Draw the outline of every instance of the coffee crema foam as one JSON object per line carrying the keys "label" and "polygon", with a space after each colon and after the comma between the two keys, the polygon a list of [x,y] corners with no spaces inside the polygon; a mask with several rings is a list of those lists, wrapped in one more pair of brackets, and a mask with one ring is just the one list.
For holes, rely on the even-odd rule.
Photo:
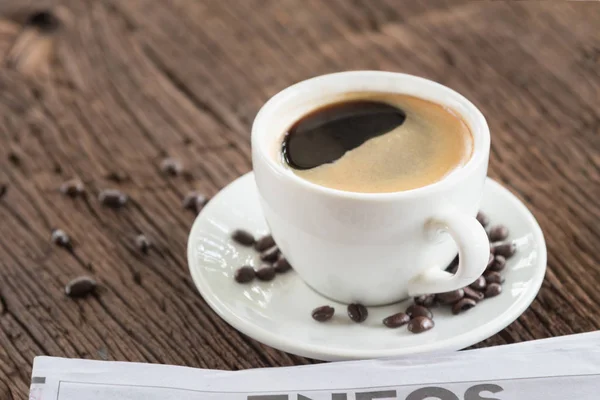
{"label": "coffee crema foam", "polygon": [[[438,182],[466,164],[471,157],[473,150],[473,137],[469,128],[462,118],[452,110],[433,102],[408,95],[385,93],[351,93],[331,103],[319,108],[303,117],[290,128],[283,143],[284,162],[297,176],[322,186],[350,192],[375,193],[388,193],[414,189]],[[354,102],[374,102],[395,107],[405,114],[405,119],[385,133],[367,136],[368,139],[345,153],[335,160],[307,169],[296,168],[286,155],[286,142],[289,147],[291,135],[304,134],[293,130],[300,125],[313,126],[324,119],[319,116],[320,110],[329,112],[336,107],[342,108]],[[368,130],[369,126],[364,119],[354,121],[357,129]],[[328,125],[323,132],[330,134],[332,125]],[[333,117],[328,122],[337,122]],[[314,147],[314,152],[323,151]],[[380,129],[381,122],[375,121]],[[388,114],[380,118],[388,118]]]}

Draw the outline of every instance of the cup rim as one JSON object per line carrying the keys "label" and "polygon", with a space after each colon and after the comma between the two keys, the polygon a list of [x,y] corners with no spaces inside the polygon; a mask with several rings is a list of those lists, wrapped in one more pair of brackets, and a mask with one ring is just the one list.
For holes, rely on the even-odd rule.
{"label": "cup rim", "polygon": [[[254,157],[260,156],[271,171],[311,191],[325,195],[349,199],[381,201],[430,195],[456,183],[474,173],[482,163],[487,162],[491,142],[488,124],[480,110],[468,99],[453,89],[429,79],[404,73],[372,70],[361,70],[339,72],[317,76],[294,84],[282,90],[269,99],[258,112],[253,122],[251,137]],[[340,85],[345,82],[351,86],[357,86],[357,82],[362,82],[361,88],[344,90],[348,92],[367,91],[406,94],[443,104],[449,101],[460,106],[461,110],[450,107],[462,117],[469,126],[474,142],[472,155],[465,165],[439,181],[420,187],[404,191],[375,193],[346,191],[322,186],[299,177],[268,153],[263,132],[269,129],[269,120],[282,104],[301,100],[303,92],[309,91],[325,85]],[[369,88],[369,83],[376,79],[393,81],[397,84],[410,83],[412,89],[409,93],[398,90],[385,90]],[[421,90],[427,94],[413,93]],[[337,92],[342,94],[344,89]]]}

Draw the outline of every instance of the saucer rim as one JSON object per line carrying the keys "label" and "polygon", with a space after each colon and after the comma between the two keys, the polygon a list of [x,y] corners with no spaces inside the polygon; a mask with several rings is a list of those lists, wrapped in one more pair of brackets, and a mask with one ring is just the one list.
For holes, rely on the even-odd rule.
{"label": "saucer rim", "polygon": [[543,282],[547,267],[547,248],[541,228],[532,213],[519,198],[497,181],[487,176],[485,186],[489,185],[502,193],[502,197],[513,204],[531,228],[534,243],[539,247],[539,257],[536,268],[532,275],[528,290],[508,307],[504,312],[476,329],[444,340],[407,347],[380,350],[340,349],[309,343],[300,343],[278,335],[238,317],[220,298],[216,292],[210,288],[209,283],[199,271],[201,267],[194,260],[193,238],[200,233],[200,221],[203,214],[209,213],[211,208],[216,206],[220,197],[224,196],[242,180],[254,179],[254,172],[248,172],[233,181],[221,190],[196,217],[188,237],[187,249],[188,267],[196,288],[204,300],[223,320],[242,333],[264,344],[286,352],[315,359],[332,361],[395,357],[404,355],[447,350],[458,350],[480,342],[494,335],[516,320],[531,304],[537,295]]}

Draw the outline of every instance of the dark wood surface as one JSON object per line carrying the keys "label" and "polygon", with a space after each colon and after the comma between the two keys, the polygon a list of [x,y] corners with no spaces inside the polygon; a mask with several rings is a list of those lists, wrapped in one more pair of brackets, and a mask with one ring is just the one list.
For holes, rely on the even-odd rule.
{"label": "dark wood surface", "polygon": [[[353,69],[376,69],[407,72],[431,78],[458,90],[480,107],[490,123],[493,139],[489,172],[526,202],[542,226],[548,245],[548,274],[536,301],[516,322],[479,346],[502,344],[600,329],[600,5],[595,2],[520,2],[296,0],[171,0],[70,0],[42,1],[3,0],[0,4],[0,178],[8,190],[0,201],[0,399],[26,399],[32,359],[40,355],[154,362],[227,369],[304,364],[312,361],[271,349],[238,333],[213,313],[195,290],[186,265],[186,238],[195,215],[181,208],[181,198],[192,189],[211,195],[250,168],[249,130],[256,112],[268,97],[294,82],[323,73]],[[63,23],[58,33],[40,35],[21,25],[27,16],[28,4],[51,5]],[[94,276],[103,287],[97,295],[77,301],[64,297],[64,283],[85,273]],[[125,208],[114,212],[100,206],[96,195],[104,188],[120,188],[132,198]],[[77,176],[85,182],[89,197],[70,200],[57,191],[62,182]],[[172,178],[160,173],[159,162],[168,155],[182,160],[190,175]],[[64,229],[76,242],[73,254],[50,244],[50,231],[54,227]],[[155,245],[148,255],[141,254],[133,244],[137,233],[145,233]]]}

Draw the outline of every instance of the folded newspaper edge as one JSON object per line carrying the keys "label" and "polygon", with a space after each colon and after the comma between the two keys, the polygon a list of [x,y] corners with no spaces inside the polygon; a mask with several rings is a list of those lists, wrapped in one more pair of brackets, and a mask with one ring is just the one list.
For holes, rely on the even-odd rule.
{"label": "folded newspaper edge", "polygon": [[[160,399],[215,399],[282,400],[286,399],[335,400],[402,398],[407,400],[436,399],[448,400],[509,399],[598,399],[600,390],[600,331],[460,352],[432,354],[402,358],[343,362],[294,367],[253,369],[240,371],[219,371],[167,365],[38,357],[34,361],[30,400],[61,400],[119,398],[147,400]],[[543,389],[541,395],[526,392]],[[574,386],[578,392],[567,391]],[[482,390],[487,397],[478,396]]]}

